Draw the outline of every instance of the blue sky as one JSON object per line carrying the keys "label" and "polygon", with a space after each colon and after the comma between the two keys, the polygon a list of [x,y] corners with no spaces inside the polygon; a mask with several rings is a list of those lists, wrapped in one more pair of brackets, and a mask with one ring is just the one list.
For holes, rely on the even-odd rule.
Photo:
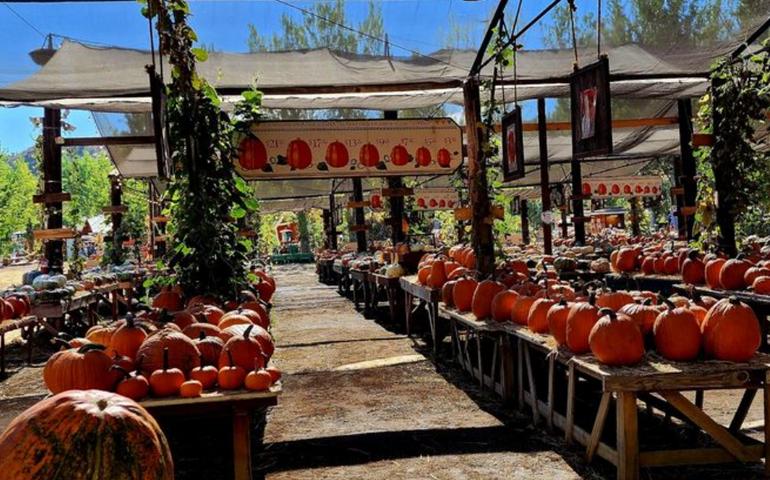
{"label": "blue sky", "polygon": [[[140,6],[134,1],[119,2],[67,3],[10,3],[10,7],[30,23],[25,23],[5,5],[0,5],[0,86],[25,78],[38,68],[29,58],[28,52],[40,47],[43,42],[42,34],[53,33],[94,43],[148,49],[148,24],[139,12]],[[474,43],[478,44],[492,10],[497,3],[493,0],[470,1],[456,0],[392,0],[376,2],[382,5],[385,27],[392,43],[425,53],[439,49],[447,35],[451,16],[459,23],[467,23],[475,34]],[[299,19],[302,13],[271,0],[202,1],[192,0],[193,25],[201,42],[223,51],[243,51],[247,50],[248,24],[253,23],[260,33],[269,35],[279,29],[281,15],[287,13]],[[12,153],[21,151],[32,145],[37,134],[29,121],[30,117],[42,115],[42,108],[0,108],[0,150]],[[78,128],[72,135],[89,136],[98,134],[89,112],[73,111],[67,120]],[[357,25],[366,14],[368,2],[361,0],[346,0],[347,23]],[[526,48],[542,47],[542,28],[538,25],[524,40]],[[529,21],[542,6],[541,2],[524,1],[521,21]],[[307,8],[312,2],[288,0],[293,4]],[[393,55],[405,55],[409,53],[393,47]]]}

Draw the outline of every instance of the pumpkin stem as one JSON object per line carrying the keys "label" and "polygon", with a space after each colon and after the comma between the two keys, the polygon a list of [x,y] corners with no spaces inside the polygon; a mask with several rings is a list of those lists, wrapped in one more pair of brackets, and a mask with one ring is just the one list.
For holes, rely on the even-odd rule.
{"label": "pumpkin stem", "polygon": [[643,305],[648,306],[652,305],[652,300],[651,298],[647,298],[642,302],[640,303]]}
{"label": "pumpkin stem", "polygon": [[204,340],[206,337],[206,335],[204,331],[202,329],[199,333],[198,339],[200,340]]}
{"label": "pumpkin stem", "polygon": [[597,291],[593,290],[589,292],[588,302],[591,306],[595,306],[596,300],[596,292]]}
{"label": "pumpkin stem", "polygon": [[169,351],[168,347],[164,347],[163,354],[163,369],[164,373],[168,368],[168,359]]}
{"label": "pumpkin stem", "polygon": [[669,310],[672,310],[676,308],[676,306],[670,299],[666,298],[662,298],[663,303],[664,303]]}
{"label": "pumpkin stem", "polygon": [[562,307],[567,305],[566,299],[563,297],[562,297],[559,302],[559,305],[562,306]]}
{"label": "pumpkin stem", "polygon": [[234,366],[234,361],[233,359],[231,350],[228,348],[227,350],[226,348],[227,357],[228,355],[229,366],[232,367]]}
{"label": "pumpkin stem", "polygon": [[730,296],[729,298],[729,302],[733,305],[739,305],[740,302],[736,296]]}
{"label": "pumpkin stem", "polygon": [[616,312],[609,308],[602,308],[599,312],[600,316],[607,316],[609,317],[611,321],[616,321],[617,317]]}
{"label": "pumpkin stem", "polygon": [[79,348],[77,352],[81,354],[84,354],[89,352],[99,350],[97,351],[102,351],[106,350],[106,346],[100,344],[92,343],[87,343]]}
{"label": "pumpkin stem", "polygon": [[64,338],[59,338],[65,335],[70,336],[63,333],[61,333],[58,338],[56,337],[52,339],[53,343],[57,344],[61,346],[61,350],[69,349],[73,347],[69,344],[69,342]]}
{"label": "pumpkin stem", "polygon": [[690,260],[697,260],[699,256],[699,252],[697,250],[693,249],[692,251],[691,249],[687,256]]}
{"label": "pumpkin stem", "polygon": [[133,314],[132,313],[128,313],[125,318],[127,327],[130,328],[134,328],[135,326],[135,318]]}
{"label": "pumpkin stem", "polygon": [[110,370],[114,370],[118,371],[123,374],[123,379],[130,377],[130,373],[126,369],[119,365],[115,364],[113,364],[110,368]]}
{"label": "pumpkin stem", "polygon": [[244,333],[244,338],[249,340],[250,334],[254,326],[253,324],[247,327]]}

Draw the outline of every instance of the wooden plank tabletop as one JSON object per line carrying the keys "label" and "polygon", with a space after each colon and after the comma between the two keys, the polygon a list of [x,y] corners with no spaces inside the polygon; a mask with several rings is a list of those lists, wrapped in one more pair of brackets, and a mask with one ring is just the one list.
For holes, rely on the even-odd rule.
{"label": "wooden plank tabletop", "polygon": [[430,302],[439,302],[441,293],[440,289],[433,289],[418,283],[416,275],[411,275],[409,276],[400,277],[400,283],[403,290],[412,295],[422,300]]}
{"label": "wooden plank tabletop", "polygon": [[691,295],[692,291],[704,296],[711,296],[719,299],[726,298],[733,296],[744,302],[770,307],[770,295],[762,295],[751,292],[744,291],[724,290],[717,290],[704,286],[696,286],[679,283],[674,286],[674,290],[682,294]]}
{"label": "wooden plank tabletop", "polygon": [[196,406],[203,408],[219,405],[231,404],[238,402],[257,402],[262,401],[275,403],[282,392],[282,386],[280,382],[276,382],[269,390],[256,392],[243,390],[229,391],[204,392],[201,397],[193,398],[185,398],[177,397],[150,399],[139,402],[144,408],[149,409],[171,408]]}
{"label": "wooden plank tabletop", "polygon": [[363,282],[366,281],[369,274],[369,270],[363,270],[355,269],[351,268],[349,271],[350,276],[355,280]]}
{"label": "wooden plank tabletop", "polygon": [[375,273],[371,273],[370,276],[375,283],[380,286],[390,287],[395,286],[400,286],[400,277],[387,277],[387,276]]}
{"label": "wooden plank tabletop", "polygon": [[478,331],[489,332],[498,332],[502,333],[507,331],[506,326],[511,322],[500,323],[502,322],[496,322],[490,319],[484,320],[477,320],[475,316],[469,312],[460,312],[453,308],[448,307],[443,302],[439,302],[439,316],[453,319],[462,324]]}

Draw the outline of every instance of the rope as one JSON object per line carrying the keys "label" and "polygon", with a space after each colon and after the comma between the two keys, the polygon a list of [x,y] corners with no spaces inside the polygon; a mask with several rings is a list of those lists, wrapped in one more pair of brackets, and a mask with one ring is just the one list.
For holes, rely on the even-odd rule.
{"label": "rope", "polygon": [[5,7],[9,10],[26,25],[37,33],[45,39],[46,35],[28,20],[24,17],[7,3],[6,2],[2,2]]}
{"label": "rope", "polygon": [[575,25],[574,12],[577,8],[573,0],[568,0],[569,5],[570,21],[572,39],[574,55],[574,68],[576,71],[579,67],[577,44],[576,29]]}

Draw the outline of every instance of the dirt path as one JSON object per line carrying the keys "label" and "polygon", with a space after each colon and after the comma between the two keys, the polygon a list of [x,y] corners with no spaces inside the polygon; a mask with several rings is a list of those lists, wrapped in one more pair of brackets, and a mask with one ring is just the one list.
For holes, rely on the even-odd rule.
{"label": "dirt path", "polygon": [[[355,312],[351,302],[339,296],[333,288],[319,285],[310,266],[288,266],[276,271],[279,289],[273,315],[278,346],[275,360],[285,373],[284,382],[285,393],[270,414],[265,433],[265,451],[256,462],[269,479],[431,479],[521,478],[554,480],[593,477],[594,473],[579,465],[577,458],[557,451],[525,422],[486,409],[484,398],[474,400],[465,391],[475,392],[475,388],[451,371],[440,371],[420,353],[421,348],[407,337],[391,332]],[[378,361],[396,365],[377,366]]]}

